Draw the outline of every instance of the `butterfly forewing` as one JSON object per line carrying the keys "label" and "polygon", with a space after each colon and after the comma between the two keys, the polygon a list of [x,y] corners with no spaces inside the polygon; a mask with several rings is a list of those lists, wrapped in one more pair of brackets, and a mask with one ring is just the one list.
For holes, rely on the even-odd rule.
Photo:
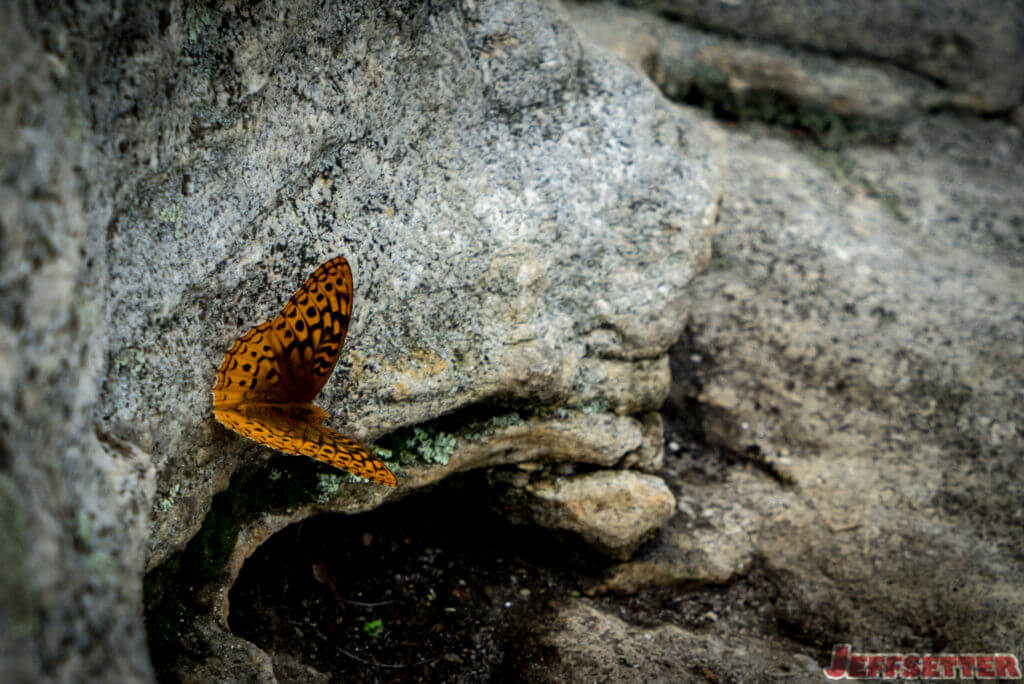
{"label": "butterfly forewing", "polygon": [[276,334],[282,341],[286,364],[297,389],[295,401],[311,401],[327,382],[338,360],[350,320],[353,289],[351,271],[344,257],[337,257],[319,267],[285,305],[280,315],[271,322]]}
{"label": "butterfly forewing", "polygon": [[214,388],[214,407],[246,403],[287,402],[290,394],[294,391],[289,375],[282,367],[280,345],[274,337],[270,322],[265,322],[251,330],[233,344],[217,372],[217,381]]}
{"label": "butterfly forewing", "polygon": [[287,453],[308,456],[382,484],[395,486],[395,476],[362,446],[341,434],[321,425],[327,413],[310,403],[328,380],[338,360],[351,315],[353,289],[351,271],[345,259],[339,256],[320,266],[291,298],[278,316],[252,329],[232,346],[218,371],[213,394],[215,418],[228,428],[252,440]]}

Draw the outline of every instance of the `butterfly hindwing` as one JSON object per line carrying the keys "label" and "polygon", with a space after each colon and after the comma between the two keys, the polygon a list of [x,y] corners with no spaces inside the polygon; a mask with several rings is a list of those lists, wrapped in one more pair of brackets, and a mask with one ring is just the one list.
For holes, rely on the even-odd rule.
{"label": "butterfly hindwing", "polygon": [[308,420],[297,419],[278,407],[259,406],[247,411],[243,409],[223,411],[217,416],[221,423],[238,433],[261,444],[286,453],[307,456],[386,486],[396,486],[397,480],[386,466],[355,441],[336,431]]}

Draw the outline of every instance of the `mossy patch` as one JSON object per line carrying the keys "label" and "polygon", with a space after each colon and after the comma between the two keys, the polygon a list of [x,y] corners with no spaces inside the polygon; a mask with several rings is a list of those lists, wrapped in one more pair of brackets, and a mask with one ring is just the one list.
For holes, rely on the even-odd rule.
{"label": "mossy patch", "polygon": [[222,573],[243,525],[267,512],[286,512],[314,502],[322,503],[337,496],[344,475],[314,461],[281,456],[288,461],[287,467],[278,467],[276,458],[265,468],[237,473],[228,490],[215,496],[201,528],[184,549],[145,576],[143,587],[147,635],[151,656],[158,669],[165,671],[187,653],[189,657],[202,656],[195,651],[201,641],[191,633],[190,626],[203,608],[196,603],[196,591]]}
{"label": "mossy patch", "polygon": [[129,345],[119,350],[115,355],[113,359],[113,364],[118,372],[126,370],[133,376],[139,375],[145,366],[146,356],[144,351],[137,347]]}
{"label": "mossy patch", "polygon": [[212,21],[209,4],[207,0],[189,0],[185,3],[184,12],[184,27],[190,44],[195,44],[203,30],[212,25]]}
{"label": "mossy patch", "polygon": [[697,70],[689,87],[664,88],[666,95],[672,99],[705,109],[720,119],[742,123],[760,122],[801,132],[813,138],[817,144],[829,149],[835,149],[846,144],[868,142],[890,142],[898,134],[898,125],[893,121],[841,114],[834,110],[800,102],[782,93],[765,89],[752,89],[740,92],[730,86],[726,75],[711,67]]}
{"label": "mossy patch", "polygon": [[27,521],[18,487],[9,476],[0,473],[0,546],[3,550],[4,563],[0,563],[0,615],[4,616],[5,637],[12,640],[28,639],[36,628],[35,606],[31,576],[25,561],[28,556]]}
{"label": "mossy patch", "polygon": [[726,270],[729,266],[729,260],[722,248],[720,241],[712,238],[711,245],[711,253],[707,269],[710,272]]}
{"label": "mossy patch", "polygon": [[179,204],[164,205],[158,212],[158,218],[162,221],[172,224],[177,224],[181,221],[182,215],[182,210]]}

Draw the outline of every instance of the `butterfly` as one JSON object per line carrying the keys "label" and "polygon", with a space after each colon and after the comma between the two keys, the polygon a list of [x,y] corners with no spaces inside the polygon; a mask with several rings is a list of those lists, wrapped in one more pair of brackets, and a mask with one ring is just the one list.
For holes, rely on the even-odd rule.
{"label": "butterfly", "polygon": [[346,260],[339,255],[317,268],[276,317],[253,328],[234,343],[217,372],[217,380],[213,390],[213,408],[216,419],[227,428],[258,443],[289,454],[305,455],[383,485],[396,486],[397,480],[393,473],[364,447],[338,432],[322,425],[329,414],[311,403],[330,377],[338,360],[351,316],[353,289],[351,270]]}

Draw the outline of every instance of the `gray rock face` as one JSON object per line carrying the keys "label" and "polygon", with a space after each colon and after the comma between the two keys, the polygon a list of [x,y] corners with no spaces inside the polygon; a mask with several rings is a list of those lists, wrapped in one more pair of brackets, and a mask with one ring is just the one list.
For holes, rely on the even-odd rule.
{"label": "gray rock face", "polygon": [[523,674],[532,681],[554,682],[583,681],[647,682],[658,681],[702,681],[733,678],[746,681],[791,677],[795,674],[821,678],[821,669],[812,667],[809,671],[796,657],[782,651],[770,639],[757,639],[740,645],[706,630],[692,631],[673,625],[660,625],[650,628],[633,625],[584,600],[576,599],[559,606],[547,627],[538,637],[538,641],[552,653],[558,654],[548,662],[523,662]]}
{"label": "gray rock face", "polygon": [[734,35],[747,36],[791,46],[854,57],[866,57],[897,64],[971,95],[987,108],[1004,111],[1018,104],[1024,94],[1024,71],[1010,66],[1024,63],[1024,6],[1014,0],[987,0],[979,3],[971,0],[886,0],[879,2],[823,2],[819,0],[759,0],[742,2],[689,0],[640,0],[628,3],[673,16],[691,24]]}
{"label": "gray rock face", "polygon": [[859,127],[877,135],[892,132],[898,122],[927,111],[950,107],[988,112],[993,106],[962,90],[891,64],[833,53],[824,54],[702,29],[638,10],[607,3],[575,3],[567,7],[580,30],[648,74],[670,98],[691,103],[730,108],[728,113],[739,119],[772,119],[787,126],[820,127],[845,119],[847,127]]}
{"label": "gray rock face", "polygon": [[[227,631],[228,591],[247,555],[280,528],[320,511],[360,512],[459,471],[517,463],[551,525],[578,531],[621,557],[672,510],[664,482],[626,471],[573,476],[575,466],[660,470],[680,496],[658,541],[590,587],[595,599],[558,604],[553,627],[533,635],[566,667],[536,676],[630,679],[819,675],[806,640],[853,640],[865,649],[905,648],[1024,651],[1024,575],[1019,556],[1024,367],[1021,131],[1001,121],[935,115],[907,122],[896,145],[822,152],[758,127],[732,130],[667,103],[644,78],[575,33],[559,9],[521,2],[347,4],[333,9],[281,0],[263,3],[99,4],[55,10],[15,6],[0,26],[0,394],[0,680],[151,680],[141,619],[141,576],[195,538],[204,576],[174,597],[194,602],[191,623],[173,622],[210,656],[174,671],[204,682],[316,675]],[[713,28],[752,32],[790,47],[741,44],[690,32],[641,21],[683,73],[709,66],[733,84],[751,83],[812,105],[851,101],[858,115],[900,117],[934,102],[988,111],[1012,108],[1021,95],[1020,6],[932,4],[911,22],[892,4],[884,28],[835,8],[848,25],[812,21],[819,5],[722,4],[713,15],[682,1],[674,11]],[[369,487],[292,458],[261,464],[261,451],[212,423],[209,401],[214,370],[234,338],[275,313],[313,267],[341,252],[356,270],[355,316],[341,364],[319,400],[335,426],[367,441],[416,424],[394,456],[404,492]],[[675,413],[690,412],[707,447],[743,457],[718,478],[687,478],[690,457],[661,458],[662,421],[652,413],[670,391],[666,350],[684,326],[691,395],[671,394]],[[600,608],[602,594],[700,584],[722,585],[695,618],[705,629],[635,628]],[[890,61],[939,82],[839,59],[843,51]],[[793,44],[832,53],[788,72]],[[883,71],[898,93],[870,92],[873,75]],[[231,506],[211,512],[211,498],[230,484]],[[802,642],[766,629],[791,624]],[[623,514],[637,511],[635,525],[618,530]]]}
{"label": "gray rock face", "polygon": [[[243,6],[190,3],[173,11],[141,2],[38,16],[27,10],[4,22],[4,135],[2,353],[4,449],[0,456],[0,507],[5,535],[1,606],[3,675],[62,679],[69,671],[125,681],[150,677],[139,617],[142,563],[154,567],[190,540],[245,453],[260,453],[215,424],[209,412],[214,370],[233,340],[275,312],[315,266],[341,252],[356,272],[355,314],[339,369],[319,399],[335,425],[364,440],[462,408],[544,407],[547,412],[486,433],[442,465],[407,465],[405,486],[414,487],[456,470],[531,458],[656,464],[661,424],[648,417],[668,392],[666,349],[678,335],[687,310],[684,287],[707,258],[715,198],[714,168],[704,137],[646,81],[614,59],[583,45],[555,9],[530,3],[356,3],[324,12],[318,3],[269,2]],[[313,501],[243,529],[224,576],[236,571],[245,551],[287,522],[326,508],[349,511],[371,509],[391,493],[323,477]],[[194,634],[224,649],[223,661],[195,669],[210,676],[269,678],[269,659],[229,639],[221,624],[204,617]],[[578,435],[583,455],[549,448],[554,435]],[[195,590],[215,614],[227,600]]]}
{"label": "gray rock face", "polygon": [[[239,82],[216,85],[195,69],[177,91],[184,102],[222,89],[226,94],[202,101],[204,116],[217,120],[216,132],[160,153],[157,171],[136,183],[110,226],[109,361],[100,408],[106,429],[149,450],[158,469],[158,498],[150,549],[153,564],[193,535],[212,493],[223,487],[245,445],[208,420],[211,373],[234,338],[273,314],[316,265],[341,251],[354,267],[355,315],[338,371],[319,399],[336,424],[363,440],[470,405],[525,400],[557,404],[592,402],[636,410],[657,405],[634,392],[622,397],[622,368],[658,357],[677,335],[685,305],[682,290],[705,252],[714,198],[706,151],[659,96],[632,72],[581,46],[570,28],[541,6],[480,6],[469,19],[452,8],[429,9],[414,3],[403,20],[349,7],[342,17],[296,8],[302,27],[273,29],[256,18],[243,37],[208,35],[198,44],[233,54]],[[316,55],[311,72],[309,50],[340,30],[346,39]],[[261,10],[268,22],[278,11],[269,5]]]}
{"label": "gray rock face", "polygon": [[[102,320],[103,294],[94,272],[102,269],[102,209],[91,215],[86,208],[105,167],[83,143],[75,86],[68,81],[68,64],[54,54],[68,35],[57,26],[44,27],[35,9],[6,4],[0,24],[0,252],[0,678],[4,681],[73,681],[90,678],[129,682],[152,678],[141,621],[141,578],[147,522],[155,478],[148,457],[132,444],[107,437],[95,430],[93,407],[100,389],[105,331]],[[93,26],[86,20],[79,28],[87,33]]]}
{"label": "gray rock face", "polygon": [[[1016,652],[1023,648],[1024,569],[1019,556],[1022,434],[1024,371],[1024,230],[1024,142],[1015,122],[946,115],[908,118],[890,145],[849,145],[826,152],[764,125],[724,126],[708,121],[709,134],[726,161],[721,209],[709,269],[694,281],[690,331],[674,355],[676,378],[665,413],[670,448],[662,474],[677,493],[679,513],[641,557],[619,565],[590,589],[594,595],[656,587],[689,587],[699,608],[679,611],[739,651],[728,659],[731,679],[744,680],[766,647],[760,637],[771,624],[824,643],[857,642],[869,651],[890,652],[895,641],[909,651],[966,651],[987,643]],[[792,639],[770,647],[793,670],[820,679],[821,655],[795,653]],[[557,641],[558,661],[602,662],[597,643],[580,639]],[[615,22],[603,25],[594,12],[583,25],[588,33],[618,50],[626,45]],[[736,460],[702,477],[708,448]],[[703,646],[680,647],[679,659],[700,658]],[[691,591],[698,584],[719,584],[714,592]],[[752,595],[763,609],[743,610]],[[612,621],[605,610],[595,624]]]}

